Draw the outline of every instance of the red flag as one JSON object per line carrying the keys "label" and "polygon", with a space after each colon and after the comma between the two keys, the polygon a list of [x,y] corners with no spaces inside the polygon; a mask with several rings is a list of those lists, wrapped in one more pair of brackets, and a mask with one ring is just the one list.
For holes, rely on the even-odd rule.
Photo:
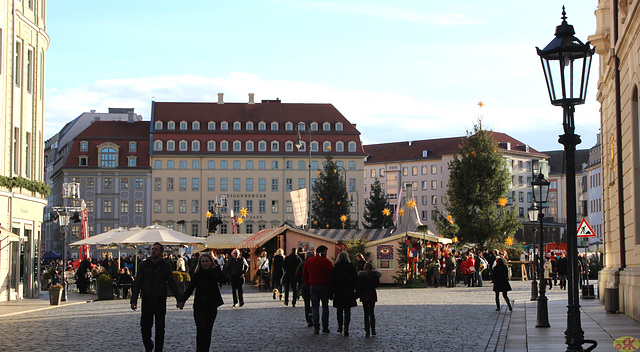
{"label": "red flag", "polygon": [[[88,221],[87,210],[83,210],[80,212],[81,218],[81,239],[86,239],[89,237],[88,234]],[[88,257],[89,247],[88,245],[82,245],[80,248],[80,259],[84,259]]]}

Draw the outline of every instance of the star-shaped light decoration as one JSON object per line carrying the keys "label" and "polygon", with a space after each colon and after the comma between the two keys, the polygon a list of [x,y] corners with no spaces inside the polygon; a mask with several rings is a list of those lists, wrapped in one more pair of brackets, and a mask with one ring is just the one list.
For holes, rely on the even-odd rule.
{"label": "star-shaped light decoration", "polygon": [[499,200],[498,205],[502,207],[505,207],[507,205],[508,201],[509,200],[505,197],[501,197],[503,198],[499,198]]}
{"label": "star-shaped light decoration", "polygon": [[237,219],[237,224],[241,224],[245,221],[244,220],[242,217]]}
{"label": "star-shaped light decoration", "polygon": [[404,209],[401,208],[399,211],[399,215],[402,216],[404,215]]}
{"label": "star-shaped light decoration", "polygon": [[209,211],[206,213],[206,217],[209,218],[213,216],[211,215],[213,215],[211,211]]}
{"label": "star-shaped light decoration", "polygon": [[390,214],[390,210],[389,208],[385,208],[382,212],[384,216],[389,216]]}
{"label": "star-shaped light decoration", "polygon": [[453,243],[457,243],[458,242],[458,238],[457,237],[453,237],[452,240]]}
{"label": "star-shaped light decoration", "polygon": [[453,224],[454,223],[452,215],[447,215],[446,219],[447,219],[450,224]]}
{"label": "star-shaped light decoration", "polygon": [[485,103],[483,101],[479,101],[477,105],[481,108],[485,106]]}
{"label": "star-shaped light decoration", "polygon": [[244,218],[245,217],[247,216],[248,212],[249,211],[245,208],[241,208],[240,211],[240,216]]}
{"label": "star-shaped light decoration", "polygon": [[340,218],[341,222],[344,223],[346,222],[347,218],[347,216],[346,215],[342,215]]}
{"label": "star-shaped light decoration", "polygon": [[410,208],[414,208],[416,207],[416,203],[414,199],[412,199],[410,200],[405,204]]}
{"label": "star-shaped light decoration", "polygon": [[512,246],[514,242],[513,239],[514,238],[509,237],[505,240],[505,244],[508,246]]}

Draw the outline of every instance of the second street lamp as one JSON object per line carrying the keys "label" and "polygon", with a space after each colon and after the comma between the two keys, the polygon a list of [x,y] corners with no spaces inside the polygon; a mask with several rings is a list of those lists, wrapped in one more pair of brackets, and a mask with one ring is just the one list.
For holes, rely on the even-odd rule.
{"label": "second street lamp", "polygon": [[539,248],[538,252],[539,264],[538,268],[539,282],[539,295],[537,301],[537,318],[536,327],[550,327],[548,316],[548,307],[546,294],[546,281],[544,277],[544,247],[543,224],[544,215],[542,212],[543,204],[547,202],[550,182],[546,180],[540,172],[535,180],[531,183],[533,190],[533,199],[537,206],[538,210],[539,232]]}
{"label": "second street lamp", "polygon": [[529,260],[533,262],[532,267],[532,273],[533,275],[531,291],[531,296],[530,301],[534,301],[538,299],[538,289],[537,285],[538,285],[536,278],[536,272],[538,271],[536,267],[535,256],[535,226],[538,220],[538,216],[539,212],[535,205],[532,205],[528,210],[528,215],[529,219],[533,224],[533,230],[532,228],[533,235],[533,239],[532,243],[534,250],[534,255]]}

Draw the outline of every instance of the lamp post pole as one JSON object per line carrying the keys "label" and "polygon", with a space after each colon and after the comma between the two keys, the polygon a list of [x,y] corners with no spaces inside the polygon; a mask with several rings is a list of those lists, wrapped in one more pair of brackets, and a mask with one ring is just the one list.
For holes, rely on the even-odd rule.
{"label": "lamp post pole", "polygon": [[[585,101],[592,56],[595,51],[588,42],[584,43],[574,36],[575,32],[573,27],[567,23],[566,11],[563,7],[561,24],[556,27],[555,38],[542,50],[537,47],[537,52],[540,57],[550,98],[552,105],[563,107],[563,126],[564,134],[559,136],[559,143],[564,146],[566,165],[566,202],[567,220],[566,233],[567,237],[568,285],[568,296],[567,327],[565,334],[566,351],[572,352],[591,351],[597,346],[597,342],[593,340],[585,340],[581,324],[579,297],[577,238],[577,230],[575,164],[575,147],[581,142],[580,136],[575,134],[575,124],[574,119],[575,105],[584,104]],[[593,344],[585,350],[582,346],[585,342]]]}
{"label": "lamp post pole", "polygon": [[528,211],[529,219],[533,224],[532,228],[533,238],[532,244],[533,252],[533,256],[529,259],[533,262],[532,265],[532,275],[533,273],[531,292],[531,296],[530,300],[535,302],[538,298],[538,283],[536,277],[538,271],[535,260],[535,241],[536,223],[539,213],[533,204]]}
{"label": "lamp post pole", "polygon": [[550,182],[545,179],[543,175],[539,173],[534,181],[531,182],[533,193],[534,202],[536,203],[538,212],[537,218],[539,222],[539,264],[538,268],[539,284],[539,295],[537,301],[537,316],[536,327],[545,328],[550,327],[548,316],[548,299],[546,296],[546,283],[544,277],[544,247],[543,224],[544,215],[542,212],[543,204],[547,202]]}
{"label": "lamp post pole", "polygon": [[356,197],[356,208],[357,220],[355,228],[358,229],[359,229],[359,195],[357,191],[356,190],[352,190],[350,191],[351,195],[351,199],[352,197],[351,203],[353,203],[353,193],[355,193]]}

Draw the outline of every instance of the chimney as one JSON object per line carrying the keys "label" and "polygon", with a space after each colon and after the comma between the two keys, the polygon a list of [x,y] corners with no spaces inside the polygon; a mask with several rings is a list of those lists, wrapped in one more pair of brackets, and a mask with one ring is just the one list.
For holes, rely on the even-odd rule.
{"label": "chimney", "polygon": [[249,98],[249,102],[247,103],[251,104],[255,104],[254,98],[255,94],[253,93],[248,93]]}
{"label": "chimney", "polygon": [[216,103],[220,104],[224,104],[223,98],[224,94],[225,93],[218,93],[218,102]]}

